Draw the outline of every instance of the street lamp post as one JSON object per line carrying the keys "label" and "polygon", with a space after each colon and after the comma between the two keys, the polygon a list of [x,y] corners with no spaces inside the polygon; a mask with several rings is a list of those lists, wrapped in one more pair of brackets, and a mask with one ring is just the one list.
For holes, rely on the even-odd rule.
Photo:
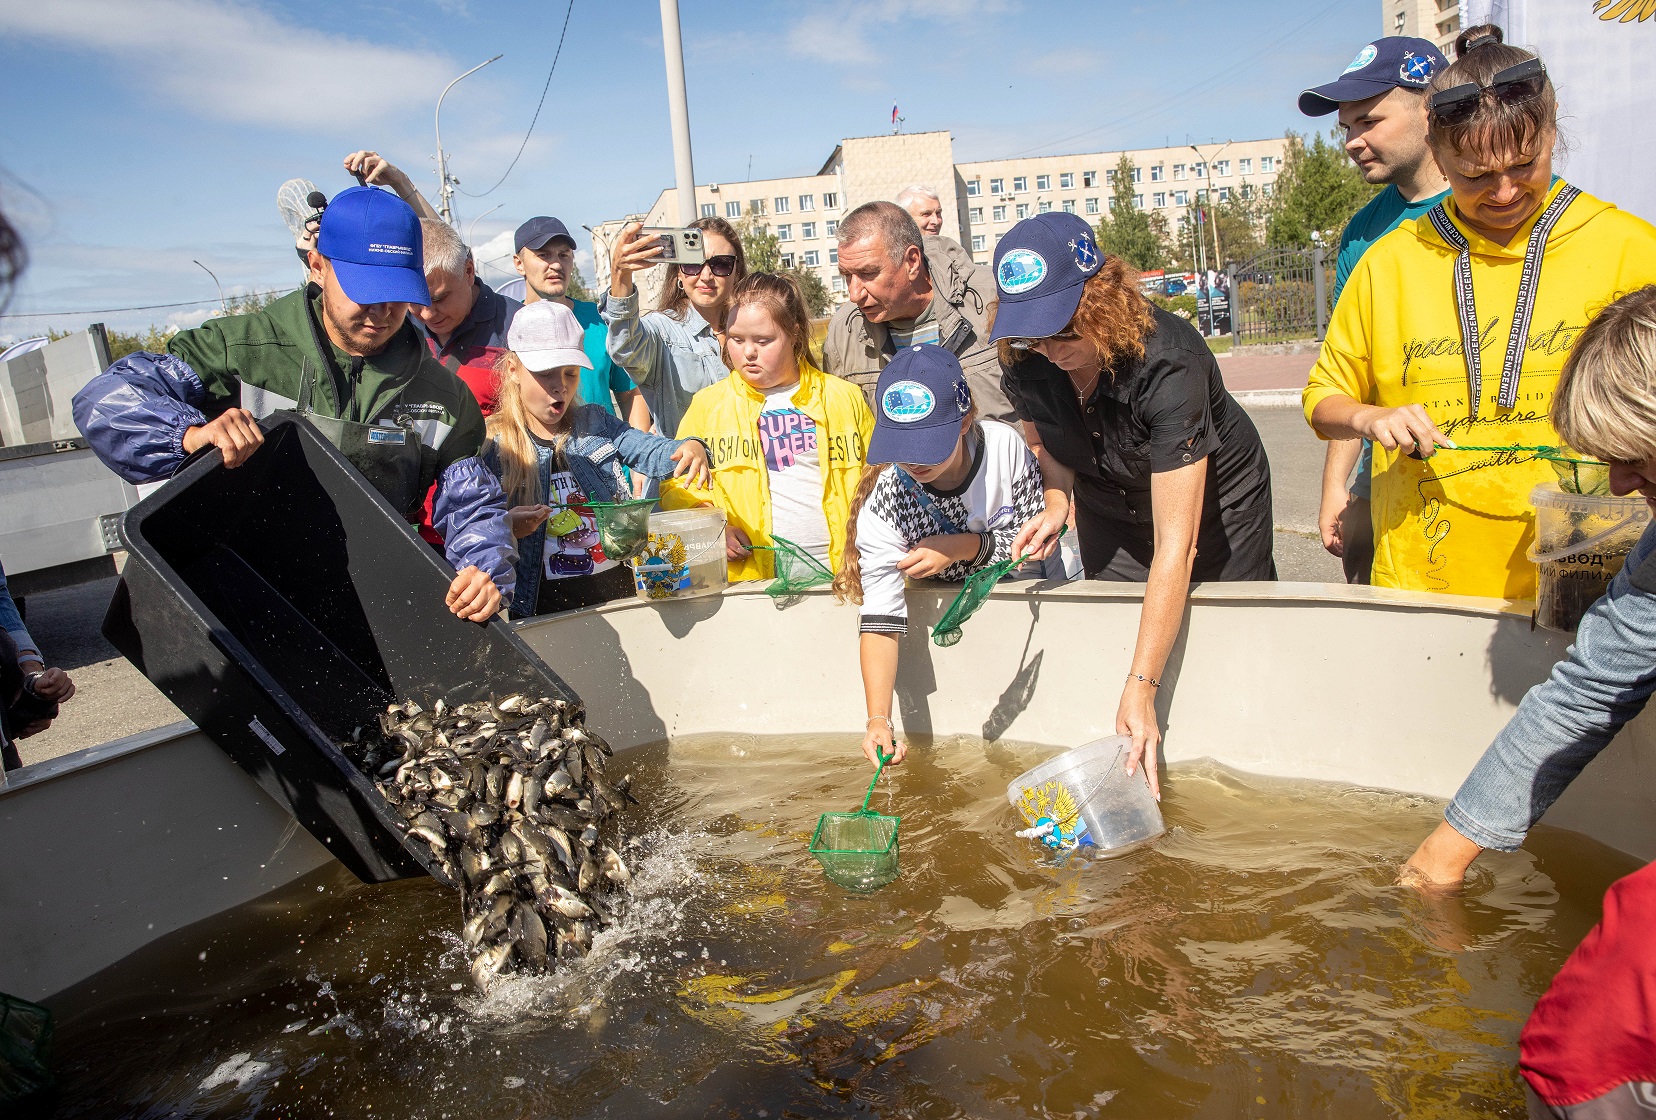
{"label": "street lamp post", "polygon": [[198,260],[193,260],[193,262],[203,269],[214,280],[215,286],[218,290],[221,304],[221,309],[225,315],[229,315],[227,303],[224,297],[221,284],[213,271],[203,264]]}
{"label": "street lamp post", "polygon": [[674,152],[675,180],[680,227],[688,227],[697,218],[697,209],[681,33],[677,0],[660,0],[660,13],[663,35],[666,78]]}
{"label": "street lamp post", "polygon": [[443,101],[449,91],[460,81],[502,57],[502,53],[497,55],[463,73],[451,81],[444,89],[437,103],[435,115],[435,127],[437,146],[438,172],[440,183],[438,212],[443,221],[453,225],[453,216],[451,202],[454,184],[459,180],[451,178],[448,172],[445,153],[441,142],[440,127],[440,112]]}
{"label": "street lamp post", "polygon": [[[1190,145],[1191,150],[1203,158],[1209,194],[1208,202],[1209,208],[1216,208],[1217,197],[1212,184],[1213,163],[1215,158],[1230,146],[1233,141],[1228,141],[1213,154],[1213,158],[1206,157],[1194,144]],[[1212,228],[1214,247],[1214,259],[1213,263],[1215,271],[1223,271],[1223,260],[1220,246],[1217,217],[1216,212],[1210,215],[1209,223]]]}

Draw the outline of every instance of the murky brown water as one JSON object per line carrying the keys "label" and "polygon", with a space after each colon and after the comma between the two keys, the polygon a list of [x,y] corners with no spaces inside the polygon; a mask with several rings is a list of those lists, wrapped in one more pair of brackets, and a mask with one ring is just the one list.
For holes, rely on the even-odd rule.
{"label": "murky brown water", "polygon": [[467,988],[453,896],[426,880],[367,888],[326,872],[272,900],[170,938],[60,999],[59,1065],[67,1117],[395,1117],[467,1120],[597,1116],[1256,1117],[1522,1116],[1515,1041],[1525,1015],[1565,956],[1594,920],[1604,885],[1634,864],[1571,835],[1540,830],[1525,853],[1487,858],[1462,902],[1433,908],[1392,884],[1395,868],[1438,817],[1430,800],[1316,783],[1251,778],[1207,763],[1175,768],[1164,783],[1168,836],[1118,861],[1055,864],[1014,833],[1005,782],[1052,751],[952,738],[915,751],[875,796],[876,807],[902,815],[902,878],[871,897],[852,896],[826,883],[805,849],[818,812],[855,806],[869,774],[851,739],[703,736],[631,754],[647,815],[633,810],[638,897],[631,918],[574,971],[552,978],[509,980],[481,999]]}

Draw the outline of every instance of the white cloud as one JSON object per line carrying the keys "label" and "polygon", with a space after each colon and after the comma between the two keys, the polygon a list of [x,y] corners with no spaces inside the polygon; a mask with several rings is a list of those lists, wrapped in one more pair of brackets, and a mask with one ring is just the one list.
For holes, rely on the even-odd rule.
{"label": "white cloud", "polygon": [[202,115],[231,121],[315,131],[334,122],[342,132],[412,105],[428,103],[456,71],[453,64],[439,55],[333,36],[285,22],[252,5],[217,0],[0,0],[0,34],[47,41],[110,56],[154,92]]}
{"label": "white cloud", "polygon": [[913,40],[910,36],[893,36],[886,30],[896,23],[918,21],[920,33],[933,39],[979,26],[984,17],[1006,11],[1012,0],[866,0],[856,3],[826,7],[803,16],[789,31],[787,40],[791,53],[845,67],[864,67],[888,63],[887,50],[894,47],[907,51]]}

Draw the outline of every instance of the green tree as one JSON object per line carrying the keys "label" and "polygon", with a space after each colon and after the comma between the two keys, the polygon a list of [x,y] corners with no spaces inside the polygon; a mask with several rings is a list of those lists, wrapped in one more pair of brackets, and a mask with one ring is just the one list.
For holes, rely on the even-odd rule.
{"label": "green tree", "polygon": [[1164,243],[1165,227],[1160,237],[1150,214],[1134,205],[1135,187],[1133,180],[1134,164],[1130,158],[1123,154],[1115,171],[1110,213],[1100,218],[1095,230],[1099,244],[1105,253],[1120,257],[1137,269],[1148,270],[1163,268],[1168,260]]}
{"label": "green tree", "polygon": [[569,299],[592,303],[597,302],[597,297],[593,295],[577,264],[575,265],[567,282],[565,294]]}
{"label": "green tree", "polygon": [[1275,195],[1266,224],[1266,241],[1271,248],[1311,248],[1315,236],[1326,246],[1332,247],[1353,215],[1381,189],[1367,183],[1343,150],[1335,130],[1327,135],[1314,134],[1308,146],[1301,135],[1289,131],[1287,151],[1275,185]]}
{"label": "green tree", "polygon": [[783,274],[792,277],[797,283],[803,296],[809,316],[813,319],[820,319],[828,314],[832,304],[828,287],[816,271],[802,266],[783,270]]}
{"label": "green tree", "polygon": [[747,215],[738,222],[737,227],[748,272],[778,272],[782,268],[780,243],[767,224],[758,220],[756,216]]}

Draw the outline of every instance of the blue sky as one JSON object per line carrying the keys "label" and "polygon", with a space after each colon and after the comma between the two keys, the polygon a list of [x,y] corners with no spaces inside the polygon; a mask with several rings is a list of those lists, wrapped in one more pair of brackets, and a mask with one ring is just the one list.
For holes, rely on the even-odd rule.
{"label": "blue sky", "polygon": [[[505,57],[454,88],[443,108],[444,139],[463,189],[479,193],[497,180],[522,141],[550,63],[568,0],[331,0],[0,0],[0,199],[27,235],[33,262],[0,327],[0,338],[103,321],[119,329],[199,323],[211,306],[43,319],[18,314],[214,299],[213,281],[191,261],[207,264],[231,292],[297,284],[299,268],[273,198],[288,177],[308,177],[330,194],[351,184],[340,163],[349,150],[373,147],[409,172],[429,198],[435,195],[433,105],[449,79],[497,52]],[[1260,138],[1312,125],[1293,108],[1299,89],[1332,78],[1380,28],[1374,0],[929,0],[680,0],[698,182],[781,176],[815,172],[840,137],[884,133],[895,99],[910,131],[952,130],[956,160],[1159,145],[1170,139]],[[573,227],[644,208],[673,177],[657,4],[646,0],[575,0],[564,51],[528,148],[506,182],[485,199],[458,198],[462,229],[479,245],[538,213],[554,213]]]}

